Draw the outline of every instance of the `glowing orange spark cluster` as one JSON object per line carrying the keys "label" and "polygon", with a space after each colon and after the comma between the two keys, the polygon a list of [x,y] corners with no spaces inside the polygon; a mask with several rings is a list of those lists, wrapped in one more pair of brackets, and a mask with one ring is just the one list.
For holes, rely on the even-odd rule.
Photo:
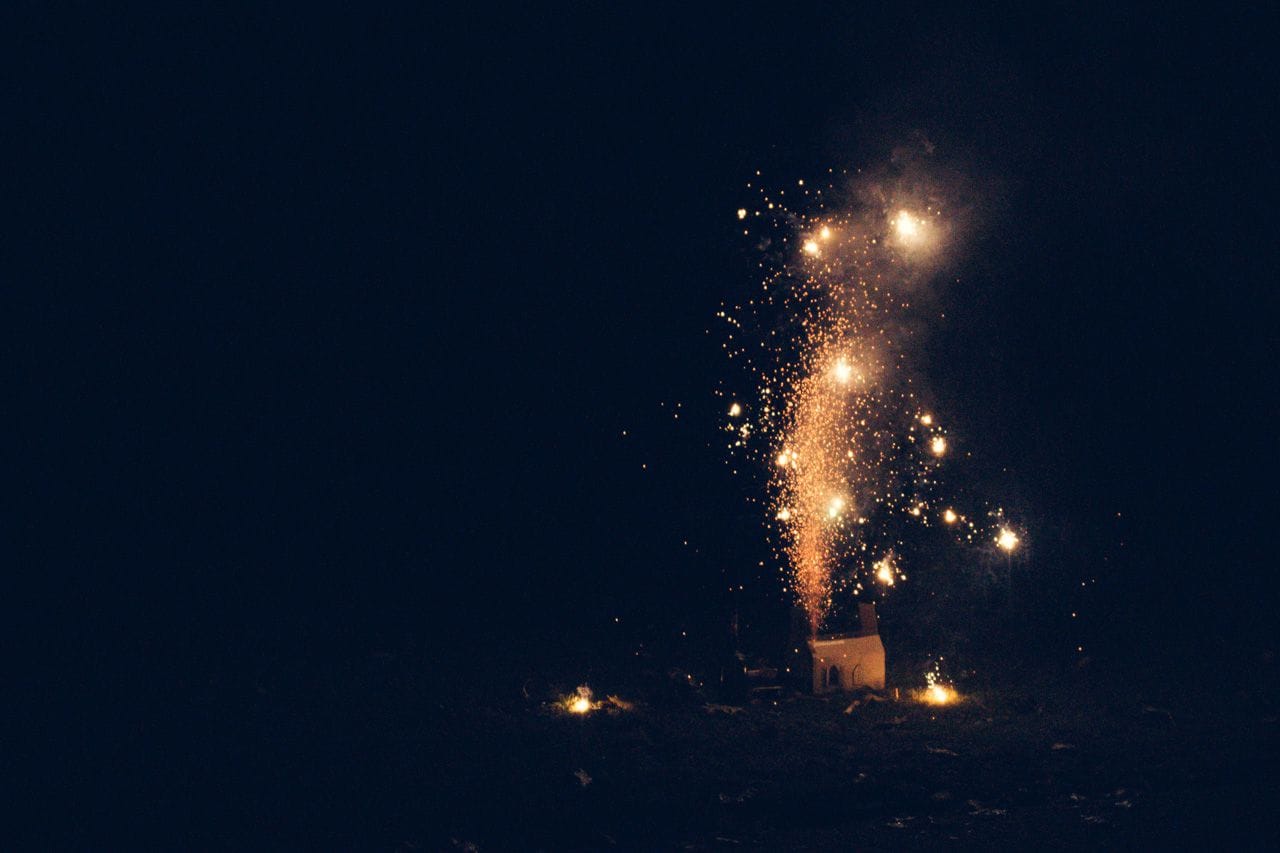
{"label": "glowing orange spark cluster", "polygon": [[[805,213],[785,204],[784,192],[758,187],[759,203],[738,209],[737,219],[753,223],[746,232],[767,252],[759,294],[718,314],[733,330],[724,346],[730,358],[741,361],[758,386],[749,424],[740,422],[745,407],[732,403],[731,451],[752,453],[770,472],[768,517],[775,525],[779,554],[789,567],[790,583],[816,633],[831,606],[837,587],[857,594],[865,589],[857,577],[877,581],[880,595],[905,578],[894,550],[903,515],[924,526],[940,519],[969,543],[982,536],[976,524],[944,503],[932,503],[937,471],[952,454],[946,431],[922,404],[909,363],[918,326],[911,299],[940,256],[948,226],[939,201],[916,195],[848,208],[832,202],[838,179],[833,173],[826,187],[797,183]],[[854,580],[836,582],[835,569],[852,565]]]}

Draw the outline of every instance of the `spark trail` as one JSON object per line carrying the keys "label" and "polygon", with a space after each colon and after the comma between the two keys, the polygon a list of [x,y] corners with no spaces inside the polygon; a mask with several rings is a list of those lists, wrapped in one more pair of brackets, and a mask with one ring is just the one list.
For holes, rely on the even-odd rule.
{"label": "spark trail", "polygon": [[[910,300],[943,259],[951,229],[941,201],[921,194],[882,195],[876,202],[832,209],[838,176],[832,172],[823,187],[753,188],[759,196],[754,205],[736,210],[744,232],[765,254],[760,295],[719,313],[731,329],[725,348],[757,385],[750,405],[735,398],[729,409],[730,452],[750,455],[769,467],[767,513],[778,555],[787,565],[790,584],[816,634],[838,594],[881,594],[906,576],[895,551],[910,524],[941,524],[970,544],[1011,528],[1000,511],[978,511],[979,523],[940,497],[938,475],[951,450],[948,434],[918,393],[910,360],[919,323]],[[799,197],[798,210],[783,202],[788,188]],[[1016,541],[1001,533],[1002,544]]]}

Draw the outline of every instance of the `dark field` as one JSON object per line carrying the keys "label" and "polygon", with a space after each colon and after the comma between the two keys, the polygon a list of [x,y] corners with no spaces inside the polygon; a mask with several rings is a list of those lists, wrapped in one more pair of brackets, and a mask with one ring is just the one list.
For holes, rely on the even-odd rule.
{"label": "dark field", "polygon": [[[823,699],[792,693],[729,705],[685,675],[655,672],[592,682],[597,700],[612,693],[634,706],[624,711],[609,704],[585,717],[570,715],[554,700],[574,687],[531,674],[450,692],[398,658],[383,657],[361,664],[312,693],[264,683],[239,699],[214,691],[196,702],[202,720],[195,754],[170,757],[186,769],[160,797],[162,814],[181,817],[201,846],[245,842],[386,850],[579,850],[896,849],[906,847],[1276,849],[1275,808],[1280,777],[1273,689],[1259,686],[1232,692],[1186,684],[1151,673],[1126,676],[1076,667],[1052,673],[1019,672],[965,687],[962,702],[938,709],[903,699],[864,700],[846,714],[852,696]],[[189,815],[187,802],[205,803]]]}

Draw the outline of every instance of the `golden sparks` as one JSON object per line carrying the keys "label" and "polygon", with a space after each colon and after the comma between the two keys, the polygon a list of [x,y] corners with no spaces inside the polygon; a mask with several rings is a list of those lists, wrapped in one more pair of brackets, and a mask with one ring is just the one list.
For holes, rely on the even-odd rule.
{"label": "golden sparks", "polygon": [[743,419],[724,426],[730,454],[746,454],[768,472],[769,500],[762,517],[776,536],[775,556],[788,570],[786,589],[796,595],[816,633],[839,594],[878,596],[907,581],[895,549],[905,546],[903,525],[915,529],[943,522],[958,543],[971,543],[996,534],[947,508],[938,478],[949,441],[920,397],[912,357],[922,317],[912,304],[929,266],[940,259],[947,227],[937,204],[916,193],[870,207],[842,210],[827,202],[847,188],[846,180],[833,173],[825,185],[796,183],[810,212],[791,210],[782,202],[792,194],[751,183],[759,199],[737,210],[740,221],[753,209],[751,239],[765,252],[763,281],[754,295],[717,313],[729,334],[723,348],[758,388],[754,400],[725,388],[730,417]]}
{"label": "golden sparks", "polygon": [[903,210],[899,212],[894,222],[896,233],[900,240],[907,243],[917,242],[923,235],[923,223],[907,211]]}
{"label": "golden sparks", "polygon": [[939,683],[935,683],[928,686],[924,693],[924,699],[928,704],[939,705],[944,705],[950,703],[955,697],[955,692],[950,688]]}

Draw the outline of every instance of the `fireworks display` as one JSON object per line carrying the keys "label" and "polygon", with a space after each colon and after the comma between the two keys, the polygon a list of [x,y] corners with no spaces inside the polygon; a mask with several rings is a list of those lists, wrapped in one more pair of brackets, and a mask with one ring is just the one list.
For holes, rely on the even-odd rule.
{"label": "fireworks display", "polygon": [[818,632],[837,595],[883,595],[905,579],[900,550],[912,525],[939,524],[963,543],[994,543],[1007,555],[1020,541],[1001,510],[974,512],[977,522],[939,495],[941,470],[954,452],[953,443],[937,413],[926,407],[910,358],[924,324],[912,303],[942,261],[952,229],[943,200],[915,186],[898,194],[879,186],[849,204],[834,199],[855,181],[831,169],[825,186],[765,187],[747,184],[758,196],[753,205],[736,210],[744,233],[763,255],[761,287],[755,296],[718,313],[730,330],[724,347],[755,385],[753,395],[735,393],[729,411],[730,453],[747,455],[769,470],[763,517],[770,526],[779,562],[786,566],[788,585],[806,612],[811,631]]}

